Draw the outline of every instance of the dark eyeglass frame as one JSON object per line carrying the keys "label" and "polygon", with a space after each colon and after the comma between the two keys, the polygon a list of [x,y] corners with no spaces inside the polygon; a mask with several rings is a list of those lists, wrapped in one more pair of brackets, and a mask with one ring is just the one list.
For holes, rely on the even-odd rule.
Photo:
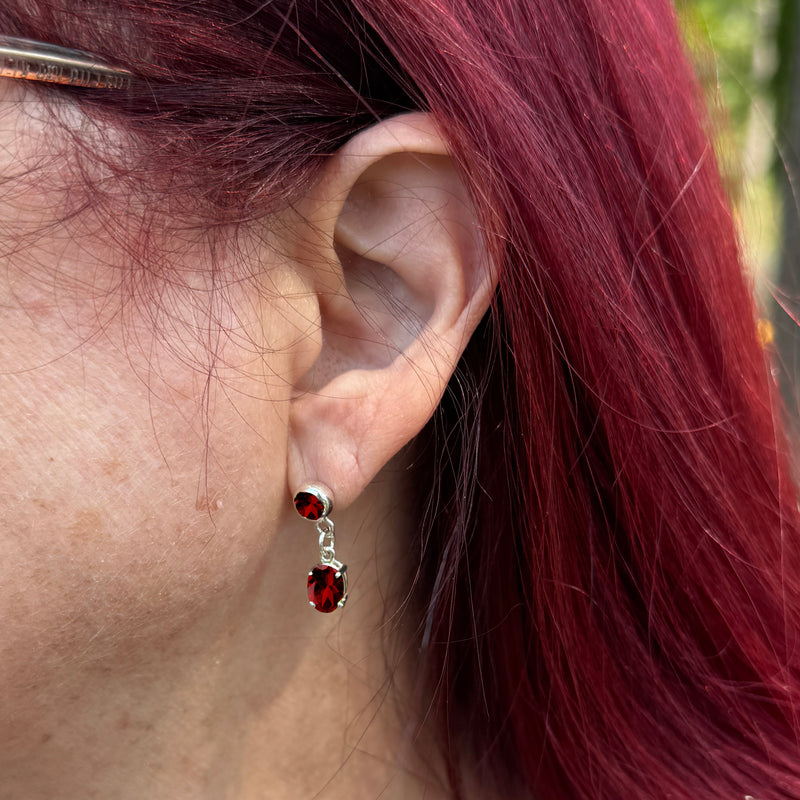
{"label": "dark eyeglass frame", "polygon": [[84,51],[21,38],[0,35],[0,77],[28,80],[93,89],[125,90],[131,87],[134,75],[128,70],[108,64]]}

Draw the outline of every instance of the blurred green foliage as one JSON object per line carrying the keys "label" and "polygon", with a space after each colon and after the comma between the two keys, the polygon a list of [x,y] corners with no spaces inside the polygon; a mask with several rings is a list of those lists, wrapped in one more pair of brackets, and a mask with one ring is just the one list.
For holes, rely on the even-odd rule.
{"label": "blurred green foliage", "polygon": [[754,55],[763,33],[763,17],[769,14],[762,3],[752,0],[678,0],[676,5],[698,74],[712,101],[712,110],[728,109],[730,132],[740,149],[744,144],[753,98],[764,91],[763,77],[756,74],[754,67]]}
{"label": "blurred green foliage", "polygon": [[711,135],[733,205],[739,212],[746,257],[758,277],[773,272],[778,258],[780,202],[777,186],[775,132],[788,108],[788,84],[793,44],[791,38],[798,0],[674,0],[695,68],[706,93],[710,114]]}
{"label": "blurred green foliage", "polygon": [[771,86],[771,90],[776,102],[776,125],[779,131],[785,128],[788,118],[789,107],[793,100],[792,96],[791,77],[792,65],[797,45],[798,19],[799,13],[797,0],[780,0],[778,18],[775,34],[775,38],[777,53],[777,63]]}

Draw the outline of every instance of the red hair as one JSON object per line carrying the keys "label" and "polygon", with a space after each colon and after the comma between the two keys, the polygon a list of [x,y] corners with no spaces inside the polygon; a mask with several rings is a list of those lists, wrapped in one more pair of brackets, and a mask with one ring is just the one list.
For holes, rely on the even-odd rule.
{"label": "red hair", "polygon": [[302,191],[321,159],[373,120],[410,108],[430,109],[443,128],[474,196],[500,279],[497,303],[468,348],[439,413],[420,439],[421,566],[412,590],[421,609],[420,637],[441,714],[456,796],[463,764],[474,766],[491,796],[525,794],[562,799],[672,798],[777,800],[800,796],[798,636],[798,505],[769,357],[758,341],[752,288],[743,276],[734,227],[704,126],[702,104],[667,0],[282,0],[266,4],[242,0],[115,2],[113,11],[52,0],[0,8],[3,31],[85,48],[127,66],[149,82],[129,95],[75,94],[85,106],[131,130],[154,161],[140,163],[143,180],[168,170],[173,191],[200,191],[209,203],[245,216]]}

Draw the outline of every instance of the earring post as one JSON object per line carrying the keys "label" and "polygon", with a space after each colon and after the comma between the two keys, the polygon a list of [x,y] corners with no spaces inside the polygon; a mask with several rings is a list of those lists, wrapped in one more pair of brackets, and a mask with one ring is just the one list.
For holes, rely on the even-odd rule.
{"label": "earring post", "polygon": [[0,35],[0,77],[19,79],[86,88],[125,90],[131,87],[133,76],[131,71],[104,63],[99,59],[83,51],[21,38]]}

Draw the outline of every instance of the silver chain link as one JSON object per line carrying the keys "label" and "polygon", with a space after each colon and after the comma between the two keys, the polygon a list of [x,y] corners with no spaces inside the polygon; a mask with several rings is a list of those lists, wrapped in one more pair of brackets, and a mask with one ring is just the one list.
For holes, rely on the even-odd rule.
{"label": "silver chain link", "polygon": [[335,561],[334,536],[335,527],[333,521],[326,517],[322,517],[316,524],[316,528],[319,534],[320,561],[324,564],[330,564]]}

